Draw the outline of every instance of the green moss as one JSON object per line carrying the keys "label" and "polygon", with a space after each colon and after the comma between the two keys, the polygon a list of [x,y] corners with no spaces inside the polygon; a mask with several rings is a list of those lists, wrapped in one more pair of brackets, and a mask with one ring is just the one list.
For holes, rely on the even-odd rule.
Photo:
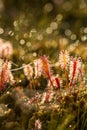
{"label": "green moss", "polygon": [[60,125],[59,123],[57,129],[55,130],[70,130],[71,128],[72,127],[68,127],[72,125],[71,122],[74,120],[75,116],[74,114],[69,114],[65,115],[61,121]]}
{"label": "green moss", "polygon": [[53,109],[55,110],[52,110],[50,117],[50,120],[48,126],[48,130],[52,130],[55,129],[56,130],[58,124],[62,116],[60,115],[62,115],[61,112],[60,113],[57,109]]}
{"label": "green moss", "polygon": [[20,126],[18,122],[6,122],[6,124],[2,126],[4,127],[0,128],[3,130],[21,130],[19,129],[23,130],[20,128]]}
{"label": "green moss", "polygon": [[58,120],[52,119],[49,124],[48,126],[48,130],[56,130],[58,122]]}
{"label": "green moss", "polygon": [[28,111],[26,111],[21,113],[21,117],[20,122],[22,128],[27,129],[28,127],[28,123],[32,116],[33,116],[34,112],[34,110],[32,109]]}

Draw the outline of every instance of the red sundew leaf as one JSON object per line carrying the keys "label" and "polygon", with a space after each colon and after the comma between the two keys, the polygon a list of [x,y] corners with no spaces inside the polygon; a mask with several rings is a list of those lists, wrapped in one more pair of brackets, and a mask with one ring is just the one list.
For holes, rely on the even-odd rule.
{"label": "red sundew leaf", "polygon": [[75,58],[71,61],[70,66],[70,85],[71,87],[74,83],[75,85],[76,80],[79,80],[77,79],[82,78],[82,61],[81,63],[80,58]]}
{"label": "red sundew leaf", "polygon": [[72,76],[74,77],[76,70],[77,66],[77,62],[78,61],[74,60],[73,67],[73,72]]}
{"label": "red sundew leaf", "polygon": [[34,78],[37,78],[41,76],[42,72],[42,64],[41,59],[36,59],[34,62],[34,72],[35,70]]}
{"label": "red sundew leaf", "polygon": [[58,78],[55,78],[56,83],[58,88],[60,89],[60,82]]}
{"label": "red sundew leaf", "polygon": [[43,70],[45,74],[48,78],[49,79],[51,84],[53,87],[54,88],[51,78],[51,71],[49,62],[46,56],[45,55],[41,57],[42,64]]}
{"label": "red sundew leaf", "polygon": [[29,65],[23,65],[24,67],[24,73],[28,80],[30,80],[33,76],[33,70],[32,66],[28,64]]}
{"label": "red sundew leaf", "polygon": [[45,102],[48,102],[51,94],[49,91],[47,94],[46,92]]}
{"label": "red sundew leaf", "polygon": [[46,56],[45,55],[41,57],[42,65],[43,65],[43,69],[45,73],[49,78],[51,74],[50,71],[50,65],[48,60]]}
{"label": "red sundew leaf", "polygon": [[77,66],[77,59],[74,59],[72,69],[73,69],[71,82],[70,83],[70,87],[73,83],[74,77],[76,72]]}
{"label": "red sundew leaf", "polygon": [[6,61],[3,65],[0,75],[0,91],[4,90],[6,86],[8,79],[8,61]]}
{"label": "red sundew leaf", "polygon": [[8,80],[12,86],[15,82],[14,78],[10,70],[8,72],[9,76],[8,74]]}

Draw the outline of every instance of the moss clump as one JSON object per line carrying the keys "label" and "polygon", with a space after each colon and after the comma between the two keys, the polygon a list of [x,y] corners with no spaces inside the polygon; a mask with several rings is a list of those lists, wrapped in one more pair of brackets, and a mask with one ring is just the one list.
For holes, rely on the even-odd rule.
{"label": "moss clump", "polygon": [[54,111],[53,109],[50,115],[50,120],[48,126],[48,130],[51,130],[55,129],[56,130],[57,129],[57,125],[58,125],[62,117],[62,112],[58,112],[60,111],[58,109],[54,109]]}
{"label": "moss clump", "polygon": [[18,122],[6,122],[1,129],[4,130],[21,130],[19,129],[24,130],[22,129],[21,128]]}

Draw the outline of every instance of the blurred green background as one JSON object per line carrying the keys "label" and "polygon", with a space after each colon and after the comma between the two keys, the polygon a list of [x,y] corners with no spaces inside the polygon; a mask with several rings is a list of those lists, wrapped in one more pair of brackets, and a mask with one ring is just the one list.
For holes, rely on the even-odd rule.
{"label": "blurred green background", "polygon": [[[80,37],[84,34],[82,33],[87,33],[87,27],[86,29],[87,23],[87,1],[85,0],[16,0],[18,1],[12,0],[0,0],[0,24],[3,28],[3,29],[8,31],[10,28],[13,29],[15,28],[16,24],[15,22],[17,21],[19,25],[19,30],[17,28],[17,32],[22,30],[26,32],[33,28],[40,30],[42,29],[46,29],[46,27],[48,27],[51,22],[55,22],[61,27],[56,28],[59,34],[64,35],[67,37],[68,37],[68,33],[69,33],[73,32],[76,36],[78,38],[82,40],[85,39]],[[74,39],[76,38],[72,38],[70,39]],[[59,23],[60,21],[60,25]],[[67,29],[69,30],[66,30]]]}
{"label": "blurred green background", "polygon": [[[44,54],[44,53],[48,55],[52,58],[56,60],[58,50],[66,49],[70,52],[83,57],[83,59],[87,59],[87,52],[86,54],[87,48],[87,1],[85,0],[16,0],[0,0],[0,37],[6,40],[10,40],[13,44],[14,48],[20,49],[18,62],[20,58],[23,62],[29,62],[29,61],[37,56]],[[15,54],[17,53],[19,52],[15,52]],[[26,56],[27,53],[27,58]],[[26,60],[29,59],[28,61]]]}

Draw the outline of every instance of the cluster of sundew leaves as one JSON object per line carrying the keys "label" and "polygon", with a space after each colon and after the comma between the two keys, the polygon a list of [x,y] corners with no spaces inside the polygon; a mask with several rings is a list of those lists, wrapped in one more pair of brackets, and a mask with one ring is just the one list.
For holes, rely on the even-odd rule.
{"label": "cluster of sundew leaves", "polygon": [[84,74],[84,68],[83,68],[84,66],[82,62],[80,57],[73,57],[69,56],[69,53],[65,50],[64,50],[60,52],[59,57],[59,62],[58,60],[59,65],[58,66],[62,74],[60,76],[56,71],[56,74],[53,73],[52,68],[56,64],[52,65],[50,63],[50,61],[49,61],[47,56],[45,55],[44,55],[39,58],[35,60],[34,59],[33,65],[34,63],[33,69],[31,65],[32,64],[26,65],[24,67],[24,73],[29,81],[30,79],[34,78],[32,79],[39,79],[37,78],[41,76],[41,75],[45,75],[48,79],[48,81],[51,83],[48,83],[50,87],[52,87],[54,89],[61,89],[61,88],[64,84],[61,85],[61,81],[63,83],[64,81],[62,80],[65,80],[65,87],[67,88],[71,88],[69,87],[73,88],[79,84],[80,82],[80,84],[84,82],[83,80]]}
{"label": "cluster of sundew leaves", "polygon": [[[82,58],[76,57],[71,57],[69,56],[69,52],[65,50],[61,51],[59,55],[59,60],[57,56],[57,62],[52,65],[50,61],[49,61],[47,56],[45,55],[42,56],[37,59],[36,59],[32,62],[28,64],[23,64],[23,66],[12,70],[10,71],[14,72],[12,71],[23,69],[24,71],[24,73],[27,78],[30,82],[30,83],[32,87],[32,81],[34,84],[35,86],[36,82],[35,79],[36,80],[38,81],[38,78],[42,76],[41,75],[45,76],[44,75],[48,78],[49,84],[48,82],[48,86],[52,86],[52,88],[58,88],[60,89],[63,85],[64,87],[64,82],[65,82],[66,86],[66,88],[70,86],[74,86],[79,83],[78,82],[82,81],[84,76],[83,75],[84,71],[83,69],[83,65],[81,59]],[[0,39],[0,43],[1,47],[0,51],[0,55],[2,59],[4,58],[8,59],[12,54],[13,52],[13,48],[10,42],[7,41],[7,42],[2,39]],[[54,72],[52,72],[52,67],[57,67],[56,64],[57,66],[58,64],[58,69],[60,65],[60,70],[62,73],[62,75],[57,74],[59,73],[54,74]],[[65,80],[63,83],[63,77],[64,79]],[[35,82],[33,82],[34,80]],[[61,84],[62,82],[62,86]]]}
{"label": "cluster of sundew leaves", "polygon": [[[70,57],[69,53],[67,52],[69,51],[64,50],[60,52],[59,57],[59,61],[56,61],[60,64],[57,66],[60,66],[60,70],[63,74],[62,73],[61,77],[58,73],[54,74],[52,71],[52,66],[49,60],[48,61],[48,57],[45,55],[44,55],[39,58],[34,60],[32,63],[28,64],[24,64],[22,67],[11,70],[12,71],[14,71],[22,69],[24,70],[24,73],[27,78],[30,82],[30,86],[32,87],[32,83],[33,81],[35,87],[36,82],[35,80],[39,81],[38,80],[38,78],[42,75],[46,77],[47,79],[48,77],[48,86],[52,86],[53,89],[61,89],[62,86],[64,86],[64,84],[61,85],[61,81],[63,84],[63,79],[64,77],[65,83],[66,88],[70,88],[68,87],[72,86],[72,88],[77,85],[78,85],[80,81],[81,83],[83,80],[83,74],[84,70],[83,69],[83,65],[81,59],[82,58],[76,57]],[[0,51],[1,58],[5,57],[8,58],[8,56],[12,54],[12,47],[10,43],[6,42],[7,43],[3,44],[4,40],[3,42],[2,38],[0,43],[1,45],[1,53]],[[55,62],[54,64],[53,66],[55,66]],[[3,66],[4,65],[0,66],[3,67]],[[11,54],[8,53],[10,53],[11,51]],[[62,76],[63,75],[63,77]]]}

